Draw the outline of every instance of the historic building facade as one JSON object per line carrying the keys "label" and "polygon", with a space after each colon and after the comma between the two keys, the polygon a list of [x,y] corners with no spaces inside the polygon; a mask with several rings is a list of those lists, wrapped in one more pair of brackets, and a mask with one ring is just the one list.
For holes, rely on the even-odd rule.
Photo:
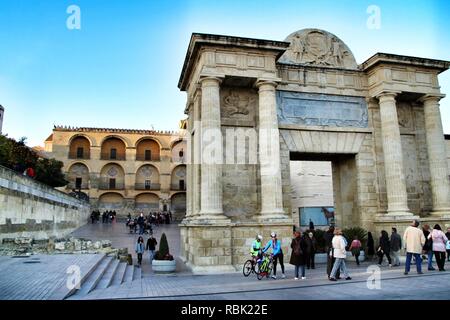
{"label": "historic building facade", "polygon": [[93,209],[105,210],[109,209],[114,210],[123,217],[129,213],[146,212],[158,210],[166,211],[171,210],[175,219],[181,220],[185,216],[186,206],[186,142],[184,138],[184,122],[181,123],[179,132],[170,132],[124,129],[55,127],[52,134],[45,142],[45,151],[51,156],[64,163],[64,170],[69,183],[63,190],[70,193],[73,189],[80,190],[88,195]]}
{"label": "historic building facade", "polygon": [[[361,64],[357,64],[350,49],[335,35],[319,29],[305,29],[292,33],[283,42],[206,34],[192,34],[179,82],[179,88],[187,93],[187,133],[189,154],[187,172],[187,214],[181,228],[183,257],[196,272],[232,270],[248,256],[248,249],[255,235],[261,233],[267,241],[271,231],[277,231],[284,247],[288,247],[294,222],[292,214],[290,161],[319,160],[331,162],[336,225],[341,227],[360,226],[375,232],[395,226],[401,231],[415,218],[432,223],[450,224],[450,191],[446,149],[438,101],[445,96],[440,92],[438,74],[448,69],[450,63],[446,61],[377,53]],[[241,160],[234,154],[240,150],[246,151]]]}

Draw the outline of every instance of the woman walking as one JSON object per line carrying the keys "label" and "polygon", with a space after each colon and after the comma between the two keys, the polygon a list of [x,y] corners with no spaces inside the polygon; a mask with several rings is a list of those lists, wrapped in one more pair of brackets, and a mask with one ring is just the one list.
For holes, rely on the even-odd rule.
{"label": "woman walking", "polygon": [[329,281],[337,281],[336,276],[337,271],[340,270],[344,275],[346,280],[352,280],[348,273],[346,267],[345,261],[346,257],[346,242],[342,234],[342,229],[336,228],[334,232],[334,236],[332,240],[333,256],[335,260],[330,276]]}
{"label": "woman walking", "polygon": [[144,252],[145,249],[144,240],[142,236],[139,236],[139,237],[136,244],[135,251],[137,253],[138,261],[138,267],[141,267],[142,261],[142,256]]}
{"label": "woman walking", "polygon": [[305,254],[307,247],[307,243],[306,245],[305,240],[301,235],[301,231],[294,231],[294,239],[292,239],[291,246],[292,251],[290,259],[290,264],[295,266],[295,280],[299,280],[299,270],[301,270],[301,280],[306,279],[305,274],[306,255]]}
{"label": "woman walking", "polygon": [[390,254],[390,241],[388,233],[384,230],[381,231],[381,236],[379,240],[379,246],[377,250],[378,258],[379,256],[378,265],[381,266],[383,261],[383,256],[386,256],[387,259],[389,264],[389,267],[392,267],[392,264]]}
{"label": "woman walking", "polygon": [[440,225],[436,224],[431,232],[427,238],[432,239],[432,249],[435,256],[436,262],[438,266],[439,271],[445,271],[444,267],[445,263],[445,259],[446,245],[448,239],[441,229]]}
{"label": "woman walking", "polygon": [[355,257],[356,263],[359,267],[360,263],[359,259],[361,247],[362,245],[357,236],[355,236],[350,246],[349,251],[351,251],[353,256]]}
{"label": "woman walking", "polygon": [[[333,268],[334,262],[335,264],[335,259],[333,255],[333,250],[332,241],[334,236],[334,232],[335,230],[334,226],[330,226],[330,227],[324,236],[326,245],[327,261],[327,274],[329,279]],[[337,270],[336,277],[338,280],[340,277],[340,270]]]}

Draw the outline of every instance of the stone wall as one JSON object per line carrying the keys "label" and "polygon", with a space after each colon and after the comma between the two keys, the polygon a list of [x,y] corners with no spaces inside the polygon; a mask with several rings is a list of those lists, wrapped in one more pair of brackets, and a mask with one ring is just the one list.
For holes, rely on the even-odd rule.
{"label": "stone wall", "polygon": [[90,214],[90,206],[84,202],[76,199],[48,186],[16,173],[4,167],[0,167],[0,241],[4,238],[27,237],[35,239],[46,239],[50,237],[63,237],[87,222]]}

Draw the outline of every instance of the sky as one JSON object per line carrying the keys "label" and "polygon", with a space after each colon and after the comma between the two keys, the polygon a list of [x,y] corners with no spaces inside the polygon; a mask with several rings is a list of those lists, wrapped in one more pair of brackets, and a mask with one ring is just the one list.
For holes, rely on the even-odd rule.
{"label": "sky", "polygon": [[[348,1],[294,0],[290,1],[244,0],[185,0],[0,0],[0,104],[5,107],[3,133],[14,138],[27,137],[28,146],[43,145],[44,140],[50,135],[54,125],[119,128],[177,130],[179,121],[185,118],[184,111],[187,96],[176,87],[192,32],[219,34],[283,41],[291,32],[306,28],[317,28],[329,31],[345,42],[355,56],[357,63],[361,63],[377,52],[382,52],[446,60],[450,60],[450,1],[416,0],[402,1],[360,0]],[[449,96],[440,101],[444,133],[450,133],[450,70],[439,75],[441,91]],[[71,21],[72,12],[66,13],[71,4],[80,8],[80,29],[68,29],[67,20]],[[380,28],[369,28],[366,23],[374,13],[366,11],[373,4],[380,9]]]}

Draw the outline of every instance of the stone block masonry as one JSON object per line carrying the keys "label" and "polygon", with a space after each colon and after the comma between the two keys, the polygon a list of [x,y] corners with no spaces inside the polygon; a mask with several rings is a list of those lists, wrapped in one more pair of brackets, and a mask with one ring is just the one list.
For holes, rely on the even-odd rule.
{"label": "stone block masonry", "polygon": [[74,230],[87,222],[90,214],[90,205],[85,202],[74,198],[64,193],[3,167],[0,167],[0,242],[5,238],[27,237],[35,239],[47,239],[51,237],[64,237]]}

